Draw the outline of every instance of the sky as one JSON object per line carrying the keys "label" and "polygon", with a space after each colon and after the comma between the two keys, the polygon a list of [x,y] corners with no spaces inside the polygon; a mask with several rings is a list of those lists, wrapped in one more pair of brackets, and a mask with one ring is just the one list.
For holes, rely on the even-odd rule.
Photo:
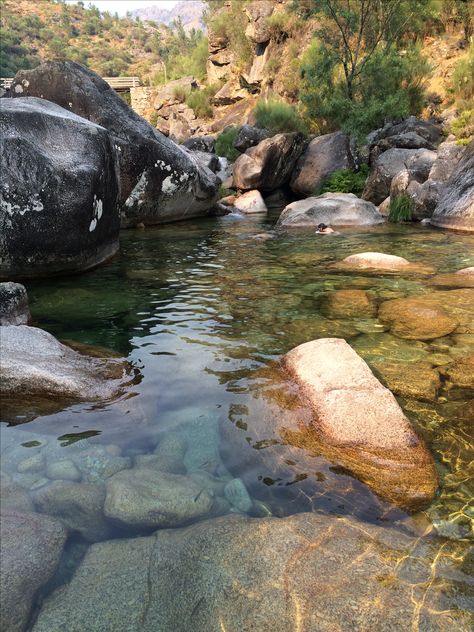
{"label": "sky", "polygon": [[[171,9],[177,2],[177,0],[84,0],[85,7],[92,3],[95,6],[101,11],[108,11],[113,15],[116,11],[121,16],[125,16],[127,12],[135,9],[152,6],[160,6],[160,8]],[[76,4],[78,0],[66,0],[66,4]]]}

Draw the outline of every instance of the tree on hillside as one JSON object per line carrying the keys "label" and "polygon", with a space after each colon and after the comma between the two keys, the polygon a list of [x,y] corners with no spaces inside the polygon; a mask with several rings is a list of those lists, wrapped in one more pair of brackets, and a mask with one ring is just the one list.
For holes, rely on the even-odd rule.
{"label": "tree on hillside", "polygon": [[320,25],[316,33],[316,39],[307,56],[303,69],[303,85],[302,98],[310,116],[321,120],[322,127],[351,127],[350,131],[360,134],[366,133],[371,127],[383,123],[384,118],[391,116],[404,116],[420,107],[422,94],[422,80],[428,69],[427,65],[406,37],[418,25],[420,16],[429,5],[429,0],[312,0],[311,11],[318,19]]}

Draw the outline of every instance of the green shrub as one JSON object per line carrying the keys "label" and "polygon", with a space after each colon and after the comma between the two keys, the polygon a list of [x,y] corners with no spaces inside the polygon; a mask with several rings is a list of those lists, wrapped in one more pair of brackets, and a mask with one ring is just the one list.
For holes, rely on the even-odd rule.
{"label": "green shrub", "polygon": [[412,220],[412,204],[410,199],[408,195],[404,194],[400,194],[396,196],[390,202],[390,208],[389,212],[388,221],[393,223],[400,222],[407,222]]}
{"label": "green shrub", "polygon": [[154,111],[150,114],[149,119],[149,123],[154,127],[156,127],[158,121],[158,117],[159,115],[157,111]]}
{"label": "green shrub", "polygon": [[188,96],[186,100],[186,104],[193,109],[195,115],[200,118],[212,118],[213,114],[213,108],[211,104],[211,100],[221,86],[218,84],[213,84],[202,89],[192,91]]}
{"label": "green shrub", "polygon": [[461,100],[472,101],[474,98],[474,44],[471,44],[467,56],[460,59],[455,67],[452,78],[451,90],[454,94],[456,100]]}
{"label": "green shrub", "polygon": [[212,32],[216,37],[224,39],[228,42],[228,46],[233,53],[235,58],[235,64],[239,69],[244,70],[248,67],[253,57],[253,49],[249,40],[245,35],[245,30],[248,23],[247,18],[242,10],[242,4],[241,0],[232,0],[230,6],[230,11],[226,10],[218,13],[210,20],[209,27]]}
{"label": "green shrub", "polygon": [[333,192],[361,194],[364,188],[368,173],[369,170],[367,165],[362,165],[359,171],[353,171],[349,169],[337,170],[330,175],[324,183],[319,193]]}
{"label": "green shrub", "polygon": [[190,90],[186,86],[180,85],[178,85],[173,88],[173,98],[181,103],[184,103],[190,94]]}
{"label": "green shrub", "polygon": [[261,101],[257,103],[254,112],[257,127],[267,129],[273,133],[292,132],[296,131],[305,132],[306,128],[302,119],[299,115],[295,107],[281,101],[275,100]]}
{"label": "green shrub", "polygon": [[240,153],[234,146],[234,143],[241,127],[230,127],[222,132],[216,139],[215,149],[216,155],[226,157],[229,161],[234,162],[239,157]]}
{"label": "green shrub", "polygon": [[451,125],[451,131],[456,137],[458,144],[465,145],[469,144],[474,137],[474,109],[464,111],[455,119]]}

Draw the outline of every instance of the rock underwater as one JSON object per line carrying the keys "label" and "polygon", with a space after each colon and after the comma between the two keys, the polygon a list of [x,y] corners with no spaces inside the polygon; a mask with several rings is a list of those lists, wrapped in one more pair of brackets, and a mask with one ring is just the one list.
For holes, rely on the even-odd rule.
{"label": "rock underwater", "polygon": [[456,566],[450,549],[428,537],[424,538],[381,526],[317,513],[300,513],[284,519],[269,518],[255,519],[239,516],[226,516],[179,529],[161,529],[152,536],[108,541],[92,545],[70,582],[60,587],[45,599],[32,632],[49,632],[63,630],[70,632],[207,632],[221,630],[229,632],[296,632],[319,632],[350,631],[404,632],[408,629],[438,632],[448,629],[469,632],[471,623],[467,601],[462,589],[469,581],[467,571]]}
{"label": "rock underwater", "polygon": [[85,270],[99,264],[117,252],[120,223],[118,204],[117,164],[109,133],[105,129],[50,102],[37,98],[0,99],[1,153],[0,218],[0,277],[11,279]]}
{"label": "rock underwater", "polygon": [[102,78],[79,64],[67,61],[54,61],[45,63],[32,70],[18,72],[10,92],[13,97],[35,96],[56,103],[80,116],[106,128],[110,133],[118,155],[120,174],[120,199],[122,215],[122,226],[132,226],[138,223],[155,224],[206,215],[217,197],[218,181],[212,172],[198,165],[191,152],[167,138],[131,109]]}
{"label": "rock underwater", "polygon": [[315,415],[310,426],[302,426],[299,431],[288,431],[286,437],[288,442],[311,452],[324,454],[348,470],[374,490],[379,497],[408,510],[416,510],[430,503],[438,487],[437,475],[432,457],[421,438],[417,434],[390,391],[381,385],[364,362],[344,340],[329,338],[303,343],[283,356],[283,366],[300,386],[302,396],[308,403]]}

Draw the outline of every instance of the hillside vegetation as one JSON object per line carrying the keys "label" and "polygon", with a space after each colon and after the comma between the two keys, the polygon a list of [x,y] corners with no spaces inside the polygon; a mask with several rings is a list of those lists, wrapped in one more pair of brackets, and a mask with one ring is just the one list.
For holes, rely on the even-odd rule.
{"label": "hillside vegetation", "polygon": [[0,77],[14,76],[19,69],[29,69],[46,59],[69,59],[85,65],[103,76],[139,76],[144,83],[158,83],[186,74],[204,75],[207,53],[207,41],[201,31],[192,29],[187,33],[179,19],[170,27],[152,22],[129,17],[121,18],[116,14],[102,13],[96,8],[82,5],[67,5],[58,0],[42,0],[36,3],[29,0],[0,0],[1,23],[0,42]]}

